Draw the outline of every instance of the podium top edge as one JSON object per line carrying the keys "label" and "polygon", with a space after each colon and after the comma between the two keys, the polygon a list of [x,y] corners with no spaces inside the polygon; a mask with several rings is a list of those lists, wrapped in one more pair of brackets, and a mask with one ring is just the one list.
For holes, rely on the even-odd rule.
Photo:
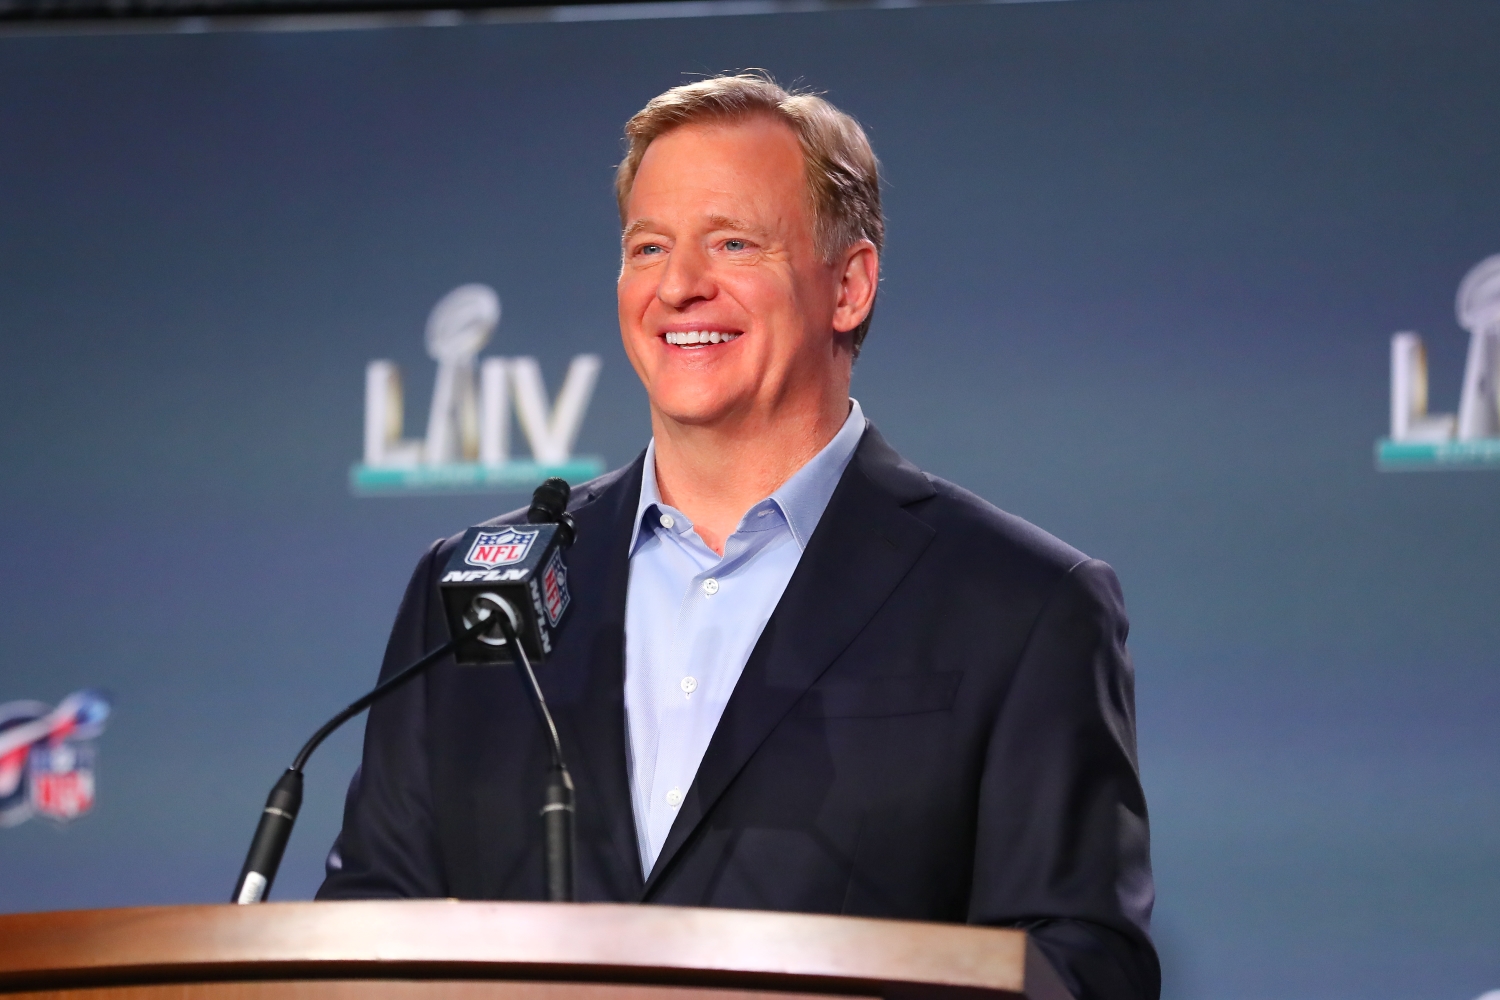
{"label": "podium top edge", "polygon": [[786,989],[817,993],[906,993],[910,988],[1001,997],[1053,997],[1056,976],[1021,931],[936,923],[752,911],[621,904],[486,903],[432,900],[181,906],[0,915],[0,990],[277,978],[330,978],[550,979]]}

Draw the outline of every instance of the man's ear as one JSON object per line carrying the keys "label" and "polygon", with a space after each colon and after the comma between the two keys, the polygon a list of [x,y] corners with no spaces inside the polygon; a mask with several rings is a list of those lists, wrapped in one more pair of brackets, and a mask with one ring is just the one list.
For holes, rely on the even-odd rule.
{"label": "man's ear", "polygon": [[872,242],[862,238],[842,254],[839,290],[832,326],[836,332],[847,333],[857,328],[869,314],[872,308],[878,286],[879,274],[878,254]]}

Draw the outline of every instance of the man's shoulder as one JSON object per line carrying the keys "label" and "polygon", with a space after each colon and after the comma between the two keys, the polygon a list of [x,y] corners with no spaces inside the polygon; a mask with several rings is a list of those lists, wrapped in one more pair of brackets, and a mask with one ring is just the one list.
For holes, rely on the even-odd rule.
{"label": "man's shoulder", "polygon": [[[927,570],[920,579],[947,592],[963,591],[972,599],[950,605],[989,608],[963,627],[955,618],[950,627],[987,629],[1004,623],[1022,621],[1029,633],[1048,611],[1073,624],[1091,622],[1102,628],[1128,627],[1123,591],[1113,568],[1020,517],[1003,510],[970,491],[938,477],[923,473],[932,488],[931,496],[906,506],[905,512],[924,524],[932,533],[922,558]],[[1009,615],[991,614],[1000,606],[1009,609]]]}
{"label": "man's shoulder", "polygon": [[1065,574],[1081,563],[1090,562],[1086,554],[1026,520],[1004,510],[967,489],[920,469],[897,453],[871,425],[860,447],[860,466],[874,486],[889,495],[904,510],[934,531],[932,542],[947,558],[959,558],[963,562],[989,562],[1004,569],[1044,575]]}
{"label": "man's shoulder", "polygon": [[971,558],[987,561],[994,560],[997,566],[1047,575],[1065,574],[1091,559],[1088,555],[1025,519],[1002,509],[967,489],[929,473],[922,473],[934,490],[930,497],[907,506],[906,510],[935,531],[934,544],[969,553]]}

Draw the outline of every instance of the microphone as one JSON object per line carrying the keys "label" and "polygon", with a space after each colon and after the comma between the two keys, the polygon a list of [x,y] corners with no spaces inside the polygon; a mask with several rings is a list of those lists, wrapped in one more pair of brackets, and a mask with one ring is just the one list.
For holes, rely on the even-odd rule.
{"label": "microphone", "polygon": [[564,548],[570,547],[576,534],[576,526],[571,515],[565,511],[571,492],[569,484],[561,478],[553,477],[546,480],[534,491],[532,503],[528,510],[528,523],[535,524],[556,523],[562,527],[561,543]]}
{"label": "microphone", "polygon": [[[551,901],[571,901],[574,897],[574,787],[564,761],[559,735],[532,667],[533,661],[540,663],[552,652],[553,633],[560,625],[571,603],[563,551],[572,544],[577,529],[566,509],[571,487],[561,478],[550,478],[535,490],[526,525],[470,528],[454,552],[439,583],[451,634],[471,636],[457,643],[454,656],[461,666],[513,662],[520,668],[548,739],[551,758],[543,809],[547,898]],[[475,633],[470,630],[488,620],[495,627]]]}
{"label": "microphone", "polygon": [[470,528],[449,563],[440,585],[452,638],[385,680],[329,720],[309,739],[269,794],[230,901],[250,905],[267,899],[302,802],[304,766],[317,747],[342,724],[453,652],[461,664],[517,663],[528,683],[528,690],[548,736],[551,762],[541,816],[544,822],[547,900],[572,901],[574,897],[573,858],[573,785],[564,762],[558,732],[530,662],[533,657],[540,663],[552,650],[552,636],[570,606],[563,550],[572,544],[577,529],[566,509],[571,487],[554,476],[535,489],[526,527]]}

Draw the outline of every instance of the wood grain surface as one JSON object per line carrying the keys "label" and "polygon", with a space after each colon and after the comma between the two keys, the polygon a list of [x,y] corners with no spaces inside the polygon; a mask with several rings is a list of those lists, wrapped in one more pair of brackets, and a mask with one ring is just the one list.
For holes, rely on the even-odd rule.
{"label": "wood grain surface", "polygon": [[[254,993],[281,979],[276,997],[312,1000],[305,982],[291,993],[285,981],[319,980],[316,1000],[342,1000],[349,981],[382,980],[380,993],[395,980],[418,981],[421,990],[494,990],[501,985],[477,980],[512,980],[511,992],[455,995],[456,1000],[573,1000],[548,990],[568,984],[660,986],[877,996],[898,1000],[920,996],[1026,997],[1030,1000],[1067,1000],[1054,972],[1020,931],[925,923],[744,911],[602,904],[468,903],[449,900],[196,906],[0,915],[0,992],[60,995],[87,986],[90,1000],[106,1000],[96,988],[198,983],[243,984]],[[262,994],[225,994],[212,1000],[261,1000]],[[148,1000],[110,991],[119,1000]],[[521,997],[521,987],[543,991]]]}
{"label": "wood grain surface", "polygon": [[[318,980],[286,981],[258,981],[187,983],[85,988],[4,994],[8,1000],[774,1000],[826,1000],[826,994],[767,993],[760,991],[604,983],[432,980]],[[852,1000],[870,1000],[874,998],[848,998]]]}

